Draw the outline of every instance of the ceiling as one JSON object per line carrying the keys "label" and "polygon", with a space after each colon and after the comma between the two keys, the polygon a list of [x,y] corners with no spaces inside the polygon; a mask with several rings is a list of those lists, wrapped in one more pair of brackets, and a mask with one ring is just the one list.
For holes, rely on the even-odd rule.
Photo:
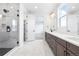
{"label": "ceiling", "polygon": [[59,5],[57,2],[57,4],[53,3],[26,3],[25,5],[24,3],[24,8],[25,8],[28,14],[41,15],[47,15],[51,13],[51,12],[55,12]]}
{"label": "ceiling", "polygon": [[[23,3],[23,6],[26,12],[24,13],[28,14],[41,15],[43,16],[46,15],[50,14],[52,12],[56,12],[57,9],[60,5],[62,8],[68,10],[68,12],[73,13],[77,12],[78,10],[79,12],[79,3],[65,3],[61,4],[57,3]],[[0,3],[0,14],[5,14],[3,11],[3,9],[7,9],[11,11],[5,15],[9,15],[14,14],[12,15],[17,14],[17,10],[19,10],[19,3]],[[61,5],[62,5],[63,6],[61,6]],[[67,5],[67,6],[66,7],[66,5]],[[67,8],[68,9],[66,9],[66,8]]]}
{"label": "ceiling", "polygon": [[71,13],[70,11],[71,15],[73,13],[75,13],[79,11],[79,3],[73,3],[69,4],[71,7]]}

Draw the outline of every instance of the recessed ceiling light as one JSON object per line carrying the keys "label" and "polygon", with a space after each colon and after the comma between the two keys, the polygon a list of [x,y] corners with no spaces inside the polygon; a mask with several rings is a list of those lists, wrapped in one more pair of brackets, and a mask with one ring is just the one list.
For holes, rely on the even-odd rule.
{"label": "recessed ceiling light", "polygon": [[13,9],[13,6],[9,7],[12,9]]}
{"label": "recessed ceiling light", "polygon": [[36,10],[38,7],[39,6],[35,6]]}
{"label": "recessed ceiling light", "polygon": [[76,6],[72,6],[72,9],[76,8],[74,7]]}

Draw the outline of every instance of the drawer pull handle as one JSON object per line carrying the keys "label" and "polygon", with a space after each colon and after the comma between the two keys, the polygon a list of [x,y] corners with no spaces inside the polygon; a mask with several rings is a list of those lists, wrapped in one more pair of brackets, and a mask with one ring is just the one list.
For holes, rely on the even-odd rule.
{"label": "drawer pull handle", "polygon": [[67,51],[67,56],[71,56],[70,55]]}

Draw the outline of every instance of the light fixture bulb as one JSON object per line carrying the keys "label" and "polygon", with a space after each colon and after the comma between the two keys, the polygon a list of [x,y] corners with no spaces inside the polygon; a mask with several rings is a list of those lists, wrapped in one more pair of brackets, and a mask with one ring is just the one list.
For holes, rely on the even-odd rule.
{"label": "light fixture bulb", "polygon": [[35,6],[36,9],[39,7]]}
{"label": "light fixture bulb", "polygon": [[13,9],[13,6],[11,6],[11,9]]}
{"label": "light fixture bulb", "polygon": [[74,7],[76,6],[72,6],[72,9],[76,8]]}

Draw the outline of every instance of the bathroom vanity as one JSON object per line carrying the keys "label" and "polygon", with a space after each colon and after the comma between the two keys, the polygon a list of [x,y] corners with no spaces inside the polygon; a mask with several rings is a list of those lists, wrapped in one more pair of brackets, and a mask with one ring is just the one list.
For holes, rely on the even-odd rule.
{"label": "bathroom vanity", "polygon": [[65,35],[57,33],[49,32],[45,32],[45,39],[47,42],[53,53],[57,56],[79,56],[79,39],[78,38],[76,39],[72,36]]}

